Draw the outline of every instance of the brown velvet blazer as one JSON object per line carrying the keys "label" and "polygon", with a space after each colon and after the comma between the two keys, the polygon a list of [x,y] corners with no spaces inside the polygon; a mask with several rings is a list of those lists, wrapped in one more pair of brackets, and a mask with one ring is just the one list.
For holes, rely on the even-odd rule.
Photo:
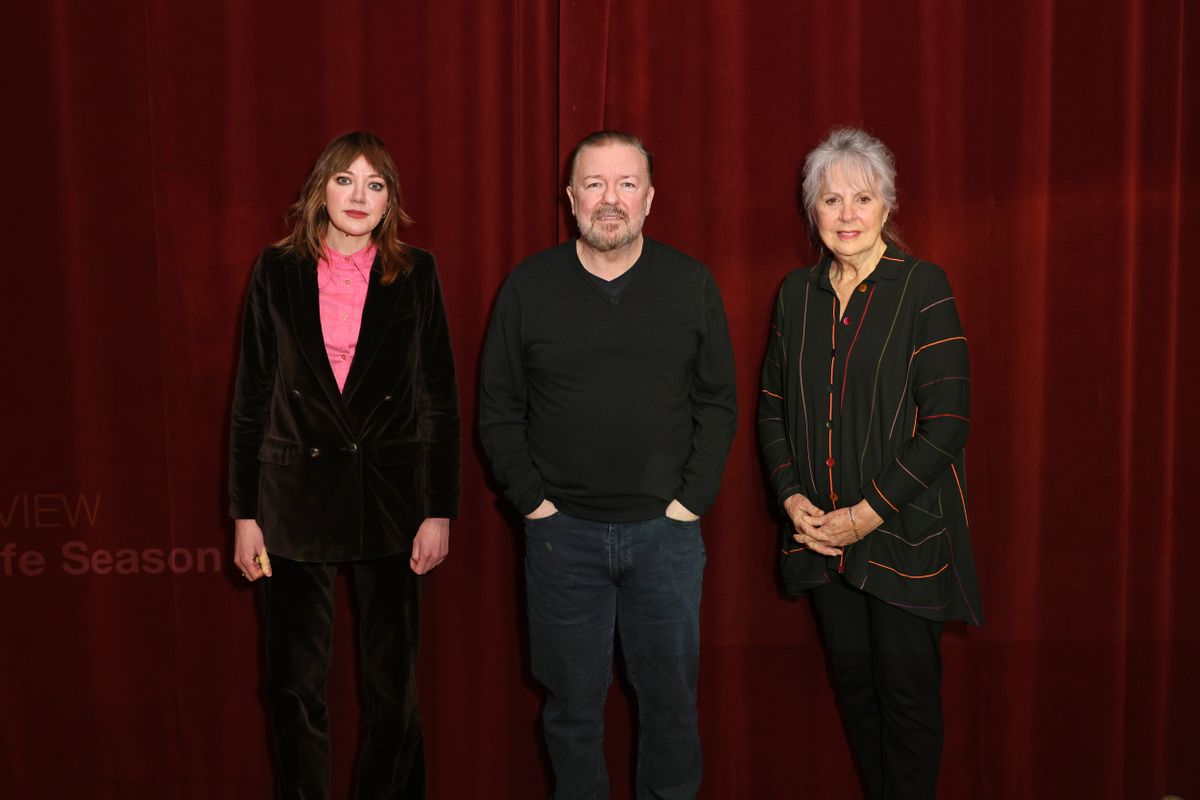
{"label": "brown velvet blazer", "polygon": [[384,286],[378,259],[372,268],[355,355],[342,392],[338,388],[326,354],[319,312],[316,265],[270,247],[263,251],[255,265],[247,298],[231,418],[230,475],[230,517],[257,519],[270,553],[301,561],[337,561],[383,557],[409,551],[417,528],[425,517],[455,517],[459,498],[460,425],[453,355],[436,266],[430,253],[413,248],[413,270]]}

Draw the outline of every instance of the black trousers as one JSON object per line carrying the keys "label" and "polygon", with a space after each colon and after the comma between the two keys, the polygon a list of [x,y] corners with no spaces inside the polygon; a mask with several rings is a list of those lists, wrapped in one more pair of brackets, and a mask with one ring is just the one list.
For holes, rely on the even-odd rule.
{"label": "black trousers", "polygon": [[880,600],[847,584],[840,575],[830,574],[831,582],[812,591],[813,605],[826,649],[833,686],[865,795],[868,800],[931,800],[936,796],[943,736],[940,645],[941,623],[928,620]]}
{"label": "black trousers", "polygon": [[[272,556],[273,576],[259,580],[265,619],[265,686],[274,739],[278,769],[277,797],[289,800],[325,800],[330,797],[330,751],[326,690],[330,665],[334,615],[334,585],[339,564],[299,562]],[[411,570],[407,553],[386,558],[348,563],[358,611],[358,642],[364,729],[358,759],[356,797],[366,800],[424,798],[425,783],[423,740],[417,702],[416,672],[421,580]]]}

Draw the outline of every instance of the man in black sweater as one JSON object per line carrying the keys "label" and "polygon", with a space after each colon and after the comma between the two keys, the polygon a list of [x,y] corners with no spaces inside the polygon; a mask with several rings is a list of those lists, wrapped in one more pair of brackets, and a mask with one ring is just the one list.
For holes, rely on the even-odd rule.
{"label": "man in black sweater", "polygon": [[723,306],[713,277],[700,262],[641,234],[654,197],[651,156],[638,139],[620,131],[598,131],[575,147],[567,195],[581,235],[519,264],[502,288],[484,347],[479,431],[496,476],[525,520],[528,608],[533,675],[548,689],[542,722],[556,779],[555,798],[607,798],[608,782],[602,747],[605,696],[610,683],[614,626],[619,630],[627,671],[639,697],[638,797],[692,798],[700,784],[701,758],[695,708],[699,645],[699,604],[705,553],[698,519],[713,502],[736,425],[734,363]]}

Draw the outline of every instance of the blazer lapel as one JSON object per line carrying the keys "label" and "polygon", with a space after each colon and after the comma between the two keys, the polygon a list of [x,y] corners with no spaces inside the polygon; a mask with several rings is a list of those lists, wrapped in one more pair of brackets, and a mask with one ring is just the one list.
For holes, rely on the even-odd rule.
{"label": "blazer lapel", "polygon": [[287,283],[295,333],[301,352],[316,376],[332,407],[336,409],[344,421],[348,421],[345,405],[328,360],[321,323],[315,265],[294,262],[290,263],[291,277]]}
{"label": "blazer lapel", "polygon": [[388,286],[381,283],[382,272],[378,265],[378,255],[370,273],[368,291],[362,314],[360,329],[353,359],[347,376],[342,395],[347,405],[351,402],[372,362],[382,347],[395,316],[395,310],[406,281],[405,277],[399,278]]}

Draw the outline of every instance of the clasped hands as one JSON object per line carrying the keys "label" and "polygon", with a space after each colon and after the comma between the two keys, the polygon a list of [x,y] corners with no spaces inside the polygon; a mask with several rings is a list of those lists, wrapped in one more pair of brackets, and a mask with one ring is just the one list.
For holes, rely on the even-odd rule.
{"label": "clasped hands", "polygon": [[860,540],[882,523],[882,519],[867,502],[861,501],[852,507],[841,508],[827,513],[815,506],[808,498],[801,494],[795,494],[785,499],[783,506],[791,521],[795,530],[792,538],[799,544],[819,554],[830,556],[840,556],[844,547]]}

